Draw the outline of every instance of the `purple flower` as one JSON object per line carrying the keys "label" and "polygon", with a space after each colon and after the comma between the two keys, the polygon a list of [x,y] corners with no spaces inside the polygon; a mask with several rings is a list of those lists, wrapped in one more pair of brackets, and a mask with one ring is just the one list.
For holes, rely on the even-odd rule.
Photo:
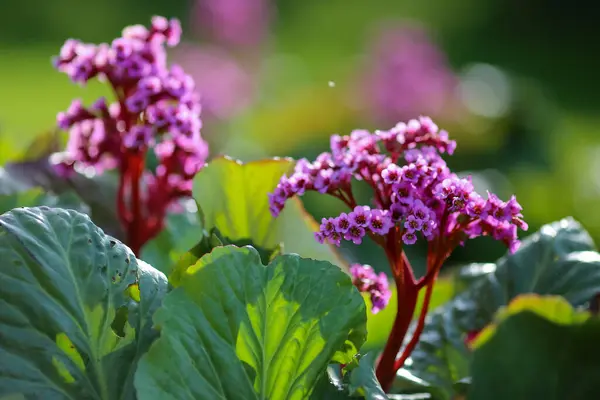
{"label": "purple flower", "polygon": [[370,207],[366,206],[356,206],[352,212],[348,216],[351,223],[361,227],[368,227],[371,216]]}
{"label": "purple flower", "polygon": [[341,233],[344,234],[350,229],[351,224],[347,214],[346,213],[342,213],[335,219],[336,230]]}
{"label": "purple flower", "polygon": [[131,149],[137,149],[149,146],[152,144],[153,138],[153,131],[152,127],[144,125],[135,125],[129,130],[131,131],[125,133],[123,139],[123,144],[126,148]]}
{"label": "purple flower", "polygon": [[140,113],[146,109],[149,104],[149,98],[144,94],[140,92],[135,92],[133,95],[126,99],[125,103],[127,108],[129,112],[136,114]]}
{"label": "purple flower", "polygon": [[138,82],[137,89],[139,92],[144,93],[149,96],[155,95],[161,92],[162,88],[162,82],[160,78],[156,76],[149,76],[143,78]]}
{"label": "purple flower", "polygon": [[329,235],[336,230],[335,222],[336,222],[334,218],[323,218],[320,226],[320,230],[325,236]]}
{"label": "purple flower", "polygon": [[317,242],[322,244],[325,243],[325,239],[324,235],[320,232],[315,232],[314,235]]}
{"label": "purple flower", "polygon": [[337,155],[341,153],[348,145],[350,139],[349,136],[332,135],[330,139],[330,145],[332,152],[333,155]]}
{"label": "purple flower", "polygon": [[333,170],[331,169],[327,169],[319,171],[314,184],[315,188],[321,193],[326,193],[328,190],[332,182]]}
{"label": "purple flower", "polygon": [[405,229],[407,229],[407,232],[411,232],[414,233],[415,231],[419,231],[421,230],[423,226],[424,220],[420,219],[419,219],[413,215],[409,215],[406,220],[404,224]]}
{"label": "purple flower", "polygon": [[412,244],[416,243],[417,239],[416,233],[408,231],[404,233],[404,234],[402,237],[403,242],[408,245],[412,245]]}
{"label": "purple flower", "polygon": [[391,293],[387,277],[384,273],[376,274],[370,265],[352,264],[350,267],[350,272],[354,286],[362,293],[368,293],[372,304],[371,313],[376,314],[387,306],[391,297]]}
{"label": "purple flower", "polygon": [[370,297],[372,304],[371,313],[376,314],[380,311],[386,308],[388,304],[391,297],[391,292],[389,289],[389,285],[387,276],[382,271],[377,277],[376,282],[374,286],[370,291]]}
{"label": "purple flower", "polygon": [[512,217],[510,214],[509,207],[506,203],[501,200],[494,194],[488,191],[488,198],[487,203],[485,207],[485,211],[499,221],[508,221],[512,219]]}
{"label": "purple flower", "polygon": [[416,219],[420,221],[425,222],[430,219],[430,212],[429,208],[426,207],[421,200],[416,200],[412,207],[410,211],[411,213],[415,218]]}
{"label": "purple flower", "polygon": [[406,209],[407,208],[400,203],[395,203],[391,205],[390,210],[390,215],[393,222],[401,221],[400,220],[404,218],[403,217],[405,213]]}
{"label": "purple flower", "polygon": [[368,228],[374,233],[382,236],[388,233],[392,226],[394,225],[391,219],[389,211],[385,210],[376,209],[372,210],[369,224]]}
{"label": "purple flower", "polygon": [[406,207],[412,206],[414,202],[414,198],[415,190],[414,186],[409,183],[403,182],[394,185],[392,189],[393,191],[392,201]]}
{"label": "purple flower", "polygon": [[326,237],[327,241],[331,244],[335,245],[339,247],[342,239],[342,235],[341,235],[337,232],[333,231],[330,235]]}
{"label": "purple flower", "polygon": [[416,165],[416,164],[413,163],[403,167],[402,170],[402,174],[401,178],[403,182],[414,183],[418,182],[419,179],[421,175],[419,170]]}
{"label": "purple flower", "polygon": [[385,183],[390,184],[398,183],[400,180],[401,175],[402,171],[400,167],[398,165],[394,164],[390,164],[389,166],[382,171],[381,176],[383,179]]}
{"label": "purple flower", "polygon": [[427,240],[431,240],[433,237],[435,230],[437,227],[437,225],[433,218],[422,224],[421,231],[422,233]]}
{"label": "purple flower", "polygon": [[300,174],[292,176],[289,180],[289,182],[291,186],[292,191],[298,195],[302,195],[305,191],[309,181],[309,177],[307,175],[301,174]]}
{"label": "purple flower", "polygon": [[454,188],[455,180],[450,178],[446,179],[445,179],[435,187],[434,191],[434,195],[439,199],[445,199],[453,192]]}
{"label": "purple flower", "polygon": [[472,217],[482,219],[486,219],[488,215],[486,209],[486,202],[477,194],[473,193],[466,205],[466,214]]}
{"label": "purple flower", "polygon": [[350,240],[355,244],[361,244],[362,242],[362,238],[364,237],[366,233],[365,229],[361,226],[352,224],[344,235],[344,239],[346,240]]}

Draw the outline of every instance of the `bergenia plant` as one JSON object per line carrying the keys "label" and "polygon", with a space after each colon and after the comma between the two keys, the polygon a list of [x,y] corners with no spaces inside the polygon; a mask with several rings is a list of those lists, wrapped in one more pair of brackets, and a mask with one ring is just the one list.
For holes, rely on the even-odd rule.
{"label": "bergenia plant", "polygon": [[[69,141],[65,152],[53,158],[59,172],[66,175],[74,170],[98,173],[115,168],[119,175],[119,186],[117,198],[117,213],[127,235],[126,241],[135,254],[139,254],[141,247],[162,230],[167,210],[181,198],[191,195],[192,179],[204,164],[208,154],[208,148],[200,133],[201,123],[200,114],[201,108],[193,79],[177,65],[168,66],[165,46],[174,47],[180,42],[181,28],[178,20],[155,16],[149,29],[139,25],[126,27],[120,37],[107,44],[94,45],[71,39],[66,41],[54,63],[58,70],[68,75],[73,82],[84,84],[95,78],[109,85],[115,100],[110,104],[102,97],[89,107],[85,107],[80,100],[74,100],[68,110],[58,114],[57,121],[59,128],[69,130]],[[146,159],[152,150],[159,164],[153,171],[147,167]]]}
{"label": "bergenia plant", "polygon": [[[332,136],[331,151],[319,155],[315,161],[283,159],[258,160],[245,164],[226,157],[214,159],[204,168],[208,148],[200,135],[200,107],[193,80],[177,66],[167,67],[165,47],[179,43],[179,22],[155,16],[149,29],[139,26],[128,27],[110,44],[91,45],[68,39],[54,65],[81,85],[98,77],[115,93],[111,104],[102,98],[87,108],[77,99],[58,119],[58,125],[71,133],[66,151],[53,157],[53,166],[60,174],[81,173],[67,182],[83,181],[98,194],[104,186],[81,175],[116,170],[119,180],[116,210],[127,233],[128,247],[99,228],[114,211],[89,215],[76,210],[79,198],[61,198],[51,190],[31,202],[21,199],[23,174],[0,167],[0,197],[11,196],[12,209],[0,215],[0,398],[131,400],[196,399],[388,399],[387,393],[411,394],[411,398],[490,400],[521,399],[597,399],[600,376],[600,319],[583,310],[600,291],[600,256],[589,234],[572,218],[546,225],[520,243],[516,231],[528,229],[515,196],[504,202],[491,192],[483,197],[475,191],[471,180],[452,173],[441,156],[453,153],[457,145],[426,116],[381,131],[356,130],[347,136]],[[385,251],[399,301],[393,327],[381,354],[364,352],[367,335],[367,302],[374,314],[387,307],[392,295],[387,275],[378,268],[358,263],[347,266],[337,253],[313,240],[313,231],[319,243],[339,246],[343,240],[359,244],[368,236]],[[441,307],[428,313],[434,286],[441,268],[456,247],[477,236],[491,236],[507,245],[509,253],[494,263],[464,266],[452,279],[453,292]],[[167,213],[183,197],[193,195],[203,227],[190,227],[201,240],[188,251],[177,248],[185,239],[178,225],[154,250],[160,258],[139,259],[140,247],[161,230]],[[349,210],[318,225],[294,198],[312,190],[340,199]],[[427,244],[426,273],[416,276],[404,250],[418,242]],[[371,204],[357,204],[354,181],[362,181],[373,190]],[[157,262],[177,256],[178,262],[166,266]],[[423,305],[416,311],[421,293]]]}
{"label": "bergenia plant", "polygon": [[[461,178],[451,172],[441,155],[454,153],[457,144],[427,116],[398,124],[390,130],[370,132],[356,129],[348,136],[333,135],[331,139],[331,151],[320,154],[313,163],[303,158],[297,162],[293,174],[283,176],[273,193],[269,194],[270,208],[273,215],[278,215],[284,207],[286,200],[309,191],[316,191],[338,198],[348,206],[349,211],[333,218],[324,218],[315,236],[318,241],[339,245],[343,239],[359,245],[367,235],[385,251],[397,290],[398,310],[391,332],[377,366],[377,376],[384,389],[389,389],[397,372],[403,365],[416,345],[423,328],[435,280],[444,262],[456,247],[463,244],[467,239],[488,235],[503,242],[513,252],[518,248],[517,229],[528,229],[521,213],[521,207],[514,196],[506,203],[488,191],[486,198],[475,192],[470,178]],[[386,286],[370,267],[354,265],[350,271],[359,290],[369,292],[373,303],[372,311],[376,312],[385,306],[390,296]],[[404,248],[415,244],[419,239],[427,242],[427,268],[424,276],[416,278]],[[357,204],[353,191],[352,179],[366,182],[373,191],[372,205]],[[415,311],[419,290],[425,290],[424,301],[413,336],[400,352]]]}

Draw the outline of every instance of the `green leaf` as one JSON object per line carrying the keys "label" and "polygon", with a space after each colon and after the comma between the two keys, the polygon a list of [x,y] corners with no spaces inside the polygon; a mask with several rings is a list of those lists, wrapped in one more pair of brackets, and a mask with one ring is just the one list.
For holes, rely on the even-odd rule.
{"label": "green leaf", "polygon": [[575,311],[567,301],[559,297],[543,297],[530,295],[515,299],[505,310],[500,313],[495,324],[489,327],[485,340],[478,339],[479,344],[474,353],[472,370],[473,375],[468,398],[475,400],[513,399],[518,400],[542,399],[553,400],[565,399],[582,400],[597,398],[600,379],[600,347],[597,342],[600,335],[600,320],[586,312]]}
{"label": "green leaf", "polygon": [[[142,249],[141,258],[155,267],[168,276],[179,259],[202,238],[203,232],[194,202],[190,199],[182,204],[184,211],[177,213],[168,214],[166,220],[164,229],[160,232],[158,236],[146,243]],[[192,204],[193,206],[192,210],[189,209]]]}
{"label": "green leaf", "polygon": [[180,286],[167,295],[154,318],[155,325],[161,330],[161,335],[140,362],[135,381],[141,399],[212,399],[216,398],[239,399],[303,399],[309,397],[330,362],[350,362],[365,339],[366,305],[348,276],[328,262],[300,258],[297,254],[279,256],[265,268],[257,251],[250,247],[225,246],[216,248],[184,272]]}
{"label": "green leaf", "polygon": [[376,377],[374,367],[375,363],[376,353],[368,353],[362,357],[357,368],[351,371],[349,387],[350,393],[355,396],[358,395],[362,396],[367,400],[387,400],[388,398],[379,383]]}
{"label": "green leaf", "polygon": [[169,280],[172,285],[176,287],[180,285],[181,276],[189,267],[193,265],[203,256],[211,252],[216,247],[228,245],[234,245],[238,247],[251,246],[259,253],[262,262],[265,266],[276,257],[282,253],[282,246],[278,246],[274,248],[268,249],[258,246],[247,239],[236,240],[232,241],[222,235],[215,226],[210,233],[204,232],[201,240],[193,247],[182,255],[179,259],[170,269]]}
{"label": "green leaf", "polygon": [[28,398],[133,399],[134,395],[131,379],[139,353],[145,351],[154,337],[149,328],[150,315],[157,306],[167,287],[166,277],[151,267],[139,262],[127,247],[105,234],[90,221],[89,217],[76,211],[42,207],[16,209],[0,216],[0,304],[0,396],[21,394]]}
{"label": "green leaf", "polygon": [[[85,206],[94,222],[99,224],[104,231],[114,237],[121,239],[125,236],[115,211],[117,187],[118,183],[115,175],[110,173],[89,177],[76,173],[69,177],[61,177],[54,170],[48,159],[44,157],[36,160],[9,163],[4,166],[4,176],[15,182],[19,182],[19,187],[6,194],[17,194],[32,190],[36,190],[58,196],[71,195],[71,199],[78,198]],[[19,206],[28,205],[41,205],[44,201],[38,199],[36,203],[18,204]],[[0,176],[0,184],[2,179]]]}
{"label": "green leaf", "polygon": [[90,213],[89,207],[72,191],[65,191],[58,194],[44,191],[41,187],[32,186],[25,181],[20,180],[13,176],[2,167],[0,167],[0,214],[10,211],[14,208],[21,207],[41,206],[42,205],[53,207],[73,209],[83,213]]}
{"label": "green leaf", "polygon": [[542,227],[540,231],[525,239],[520,249],[514,254],[504,256],[495,263],[495,267],[487,265],[486,270],[490,272],[474,279],[472,285],[449,302],[429,315],[421,339],[404,370],[400,373],[394,387],[398,391],[413,390],[419,381],[433,393],[435,398],[450,399],[454,393],[453,384],[470,375],[470,354],[464,343],[466,333],[480,330],[493,320],[493,316],[499,308],[506,305],[519,294],[532,293],[564,296],[570,304],[577,306],[585,304],[600,290],[600,256],[595,250],[593,241],[581,225],[572,219],[568,218]]}
{"label": "green leaf", "polygon": [[193,193],[204,219],[204,227],[208,232],[215,226],[228,241],[237,243],[241,240],[248,240],[255,248],[274,249],[282,243],[285,253],[296,253],[304,257],[328,261],[346,269],[346,265],[332,246],[320,244],[314,239],[314,232],[318,230],[318,225],[304,209],[300,200],[296,198],[288,200],[285,208],[278,218],[273,218],[269,210],[268,193],[274,190],[282,175],[290,171],[295,163],[289,159],[272,159],[252,162],[245,164],[226,158],[219,158],[212,161],[195,177]]}
{"label": "green leaf", "polygon": [[[317,383],[313,392],[310,397],[310,400],[356,400],[356,397],[350,396],[346,383],[344,384],[334,370],[335,366],[329,366],[326,371],[321,377]],[[337,365],[338,369],[341,366]]]}

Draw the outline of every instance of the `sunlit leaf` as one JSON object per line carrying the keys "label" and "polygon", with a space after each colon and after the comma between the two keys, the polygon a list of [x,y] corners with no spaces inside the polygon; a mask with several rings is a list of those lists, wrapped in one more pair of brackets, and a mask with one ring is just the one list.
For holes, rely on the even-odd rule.
{"label": "sunlit leaf", "polygon": [[143,358],[136,374],[136,387],[141,399],[212,399],[216,398],[239,399],[304,399],[310,396],[330,362],[349,363],[365,340],[366,305],[346,274],[328,262],[303,259],[296,255],[285,255],[275,258],[268,266],[264,266],[257,251],[250,247],[225,246],[216,248],[186,270],[178,287],[166,296],[154,319],[155,324],[161,331],[161,336]]}

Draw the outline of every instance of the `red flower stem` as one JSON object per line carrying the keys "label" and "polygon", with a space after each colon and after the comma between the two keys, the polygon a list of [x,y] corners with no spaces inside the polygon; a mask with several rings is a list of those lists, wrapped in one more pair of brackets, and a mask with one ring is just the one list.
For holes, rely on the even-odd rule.
{"label": "red flower stem", "polygon": [[386,254],[390,263],[393,272],[397,290],[397,312],[391,332],[376,369],[376,375],[384,391],[389,391],[395,378],[396,370],[395,368],[396,358],[399,352],[413,317],[418,297],[418,291],[411,267],[401,247],[398,243],[397,234],[398,228],[394,228],[388,235],[388,242],[386,246]]}
{"label": "red flower stem", "polygon": [[119,178],[119,182],[117,196],[117,210],[118,216],[122,226],[126,227],[129,223],[131,219],[131,215],[127,207],[125,200],[125,185],[126,187],[128,173],[127,172],[127,166],[123,165],[120,170]]}
{"label": "red flower stem", "polygon": [[423,289],[421,288],[425,287],[431,282],[435,280],[439,271],[438,269],[430,269],[432,270],[428,270],[426,274],[418,280],[416,284],[417,284],[418,289]]}
{"label": "red flower stem", "polygon": [[435,275],[437,275],[437,267],[433,279],[430,279],[427,284],[425,295],[416,328],[408,344],[404,349],[400,358],[396,360],[394,367],[394,375],[396,375],[397,371],[402,367],[416,346],[419,340],[424,327],[426,315],[427,315],[432,294],[435,281]]}
{"label": "red flower stem", "polygon": [[129,246],[135,255],[139,255],[141,248],[144,243],[144,224],[145,226],[144,219],[142,212],[140,190],[140,183],[144,168],[144,155],[139,153],[132,153],[129,157],[128,170],[129,182],[131,190],[131,212],[132,216],[130,224],[127,227],[127,238]]}

